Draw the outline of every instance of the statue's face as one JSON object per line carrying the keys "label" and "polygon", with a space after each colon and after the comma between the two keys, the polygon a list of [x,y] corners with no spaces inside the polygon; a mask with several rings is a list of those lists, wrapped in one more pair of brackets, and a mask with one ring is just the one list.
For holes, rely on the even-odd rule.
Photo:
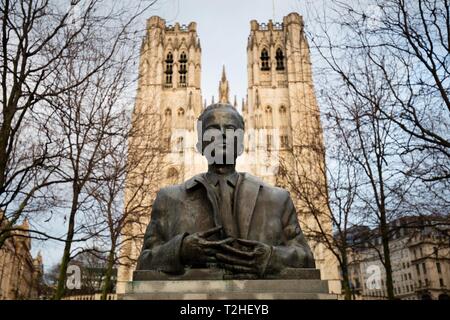
{"label": "statue's face", "polygon": [[201,125],[202,129],[202,139],[201,143],[202,153],[207,159],[209,164],[235,164],[236,158],[243,152],[243,130],[240,121],[235,112],[231,111],[226,108],[218,108],[207,113]]}

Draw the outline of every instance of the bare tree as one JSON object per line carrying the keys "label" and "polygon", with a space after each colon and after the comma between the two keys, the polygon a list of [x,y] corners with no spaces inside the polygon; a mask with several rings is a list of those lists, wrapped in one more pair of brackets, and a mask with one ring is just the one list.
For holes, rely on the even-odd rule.
{"label": "bare tree", "polygon": [[[115,86],[101,83],[112,70],[117,70],[117,56],[134,35],[133,22],[157,1],[139,1],[126,5],[97,0],[73,1],[67,5],[51,0],[6,0],[1,2],[2,24],[0,65],[2,114],[0,132],[0,209],[4,212],[7,223],[2,225],[0,232],[0,247],[12,233],[14,226],[25,214],[45,210],[49,193],[53,206],[57,193],[52,186],[56,184],[71,185],[72,193],[67,236],[64,240],[66,246],[61,267],[61,277],[56,297],[61,297],[65,273],[70,254],[70,247],[75,233],[76,213],[85,203],[83,189],[100,157],[96,153],[102,138],[113,133],[108,131],[111,119],[115,117],[111,106],[116,98],[111,92]],[[30,230],[42,238],[62,239],[52,237],[39,230]],[[115,81],[112,75],[109,80]]]}
{"label": "bare tree", "polygon": [[378,229],[382,242],[381,250],[374,246],[386,270],[386,281],[388,297],[393,299],[392,270],[390,259],[389,240],[395,230],[388,223],[403,215],[448,212],[448,137],[449,111],[447,102],[448,54],[447,45],[448,1],[421,1],[409,2],[401,0],[355,1],[349,4],[338,0],[328,3],[323,15],[317,11],[314,17],[318,30],[309,34],[315,49],[325,66],[323,72],[328,78],[318,82],[320,90],[326,98],[325,103],[336,126],[341,132],[343,145],[350,153],[362,171],[365,181],[357,194],[358,201],[364,204],[368,224]]}
{"label": "bare tree", "polygon": [[[101,148],[104,140],[116,134],[114,123],[119,114],[115,108],[123,83],[115,79],[116,70],[112,64],[91,77],[75,90],[66,92],[52,103],[58,116],[55,120],[55,128],[60,130],[61,141],[62,147],[65,151],[63,160],[58,172],[68,183],[70,194],[61,200],[63,204],[68,203],[68,226],[64,251],[61,263],[61,271],[55,298],[60,299],[63,295],[66,278],[66,271],[70,259],[72,243],[76,234],[80,234],[86,226],[82,223],[77,229],[77,216],[83,212],[87,212],[93,208],[92,199],[86,189],[86,185],[91,179],[95,179],[95,169],[104,163],[102,161],[105,156]],[[79,65],[75,64],[67,65],[73,73],[68,75],[67,82],[71,82],[73,78],[77,79],[78,75]],[[94,49],[90,49],[88,54],[92,55]],[[89,64],[88,60],[82,64]],[[80,216],[79,221],[84,220]]]}
{"label": "bare tree", "polygon": [[58,151],[53,148],[54,143],[47,133],[45,125],[50,113],[46,112],[46,99],[58,95],[67,89],[75,88],[99,67],[99,64],[86,72],[85,77],[64,86],[57,80],[64,67],[60,62],[84,38],[83,31],[89,29],[92,24],[92,18],[97,0],[87,3],[81,15],[71,24],[77,4],[61,9],[49,1],[15,0],[17,1],[2,1],[0,8],[2,14],[1,69],[1,93],[2,113],[0,135],[0,180],[1,210],[5,211],[8,225],[0,230],[0,248],[37,192],[41,189],[59,181],[54,181],[52,173],[58,163]]}
{"label": "bare tree", "polygon": [[[145,121],[145,129],[135,121],[131,122],[129,115],[123,114],[122,120],[116,122],[117,127],[121,134],[103,142],[101,149],[106,155],[103,159],[103,163],[96,168],[96,179],[88,184],[89,192],[95,200],[97,210],[93,211],[89,219],[95,222],[89,232],[95,237],[96,248],[103,250],[107,257],[106,268],[101,299],[105,300],[113,287],[111,279],[114,267],[119,265],[125,260],[132,260],[131,257],[123,257],[125,251],[120,249],[128,243],[144,236],[140,234],[123,234],[127,228],[135,228],[138,224],[143,230],[146,226],[148,217],[151,210],[151,203],[147,200],[149,191],[153,183],[159,179],[164,165],[161,161],[165,152],[159,141],[161,120],[155,118]],[[134,144],[130,152],[129,143]],[[139,147],[134,143],[139,140]]]}
{"label": "bare tree", "polygon": [[[2,109],[0,127],[0,210],[5,213],[4,217],[6,222],[0,230],[0,247],[12,233],[16,224],[27,214],[44,211],[49,202],[46,196],[53,185],[66,182],[55,172],[60,166],[62,152],[58,138],[52,135],[50,124],[54,115],[51,101],[70,91],[74,92],[93,75],[102,70],[115,54],[118,45],[127,36],[125,32],[132,22],[156,1],[140,2],[122,8],[116,4],[99,0],[72,1],[67,4],[49,0],[3,0],[0,6],[2,23],[0,59],[1,97]],[[99,45],[107,45],[103,56],[94,53],[97,60],[86,64],[77,64],[84,67],[72,81],[59,81],[66,76],[67,60],[80,62],[90,60],[87,50],[95,48],[94,41]],[[52,238],[39,230],[29,230],[42,239]],[[116,30],[114,34],[108,31],[112,29]]]}
{"label": "bare tree", "polygon": [[371,6],[373,12],[367,12],[364,7],[352,6],[339,2],[340,9],[350,13],[345,22],[354,35],[361,34],[349,45],[370,48],[382,48],[382,54],[377,50],[366,50],[367,56],[374,67],[378,68],[395,105],[394,113],[384,108],[380,110],[411,137],[403,147],[405,154],[413,154],[409,162],[411,174],[415,174],[427,181],[448,180],[450,176],[450,138],[449,134],[450,114],[449,79],[450,35],[450,11],[449,2],[445,0],[421,0],[412,2],[401,0],[378,0]]}

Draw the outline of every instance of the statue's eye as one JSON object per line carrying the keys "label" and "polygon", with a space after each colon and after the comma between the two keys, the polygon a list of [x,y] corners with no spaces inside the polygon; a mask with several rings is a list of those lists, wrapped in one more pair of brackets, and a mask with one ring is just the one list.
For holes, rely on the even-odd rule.
{"label": "statue's eye", "polygon": [[208,125],[210,126],[206,127],[206,130],[220,130],[220,126],[216,125]]}

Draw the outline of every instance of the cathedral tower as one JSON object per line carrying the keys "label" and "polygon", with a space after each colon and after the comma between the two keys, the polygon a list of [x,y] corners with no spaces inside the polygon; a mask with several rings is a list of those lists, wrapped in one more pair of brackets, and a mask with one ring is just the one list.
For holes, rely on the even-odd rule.
{"label": "cathedral tower", "polygon": [[[259,23],[253,19],[250,23],[251,28],[247,48],[248,93],[247,100],[243,102],[243,113],[248,131],[245,142],[246,150],[238,168],[243,171],[248,171],[273,184],[280,185],[288,189],[293,188],[278,174],[282,169],[290,178],[298,179],[297,184],[308,190],[316,190],[309,198],[313,203],[306,203],[305,198],[296,198],[296,205],[303,230],[307,233],[314,234],[318,229],[317,217],[310,215],[311,207],[328,213],[326,192],[327,193],[323,136],[320,120],[320,113],[314,90],[311,67],[310,50],[305,34],[303,19],[298,13],[291,13],[283,18],[283,23]],[[330,288],[335,292],[339,291],[339,277],[335,257],[321,244],[310,241],[317,265],[321,270],[323,278],[330,280]],[[325,214],[320,224],[332,235],[332,226],[329,214]],[[291,193],[294,199],[299,191]]]}
{"label": "cathedral tower", "polygon": [[158,141],[166,152],[164,154],[165,174],[171,183],[182,181],[200,170],[204,164],[201,158],[194,150],[196,139],[196,120],[202,109],[201,82],[201,48],[196,29],[196,23],[192,22],[187,25],[166,25],[165,21],[159,17],[153,16],[147,22],[147,33],[142,45],[139,71],[140,77],[134,113],[135,120],[140,121],[136,118],[146,119],[145,129],[155,131],[156,126],[160,128]]}
{"label": "cathedral tower", "polygon": [[135,211],[127,218],[132,222],[125,228],[123,237],[126,243],[121,249],[122,265],[119,269],[118,293],[122,291],[123,282],[131,279],[134,264],[142,246],[142,236],[150,218],[151,205],[158,189],[167,185],[179,183],[199,172],[206,170],[206,161],[194,150],[197,139],[196,120],[202,109],[201,82],[201,48],[196,29],[196,23],[192,22],[187,25],[166,25],[165,21],[156,15],[147,20],[146,34],[141,46],[138,89],[133,114],[133,134],[130,138],[128,159],[131,164],[130,172],[127,177],[126,202],[126,210],[131,208]]}
{"label": "cathedral tower", "polygon": [[269,152],[271,157],[277,157],[294,148],[319,145],[323,147],[322,134],[320,126],[319,111],[314,92],[311,70],[310,51],[304,32],[303,18],[295,12],[283,18],[283,23],[273,23],[270,19],[267,24],[251,20],[251,29],[247,47],[248,95],[243,107],[243,112],[247,125],[255,130],[252,138],[256,143],[250,143],[255,148],[248,150],[255,165],[252,171],[259,176],[264,176],[274,184],[278,166],[274,165],[266,168],[261,167],[258,163],[269,163],[261,159]]}

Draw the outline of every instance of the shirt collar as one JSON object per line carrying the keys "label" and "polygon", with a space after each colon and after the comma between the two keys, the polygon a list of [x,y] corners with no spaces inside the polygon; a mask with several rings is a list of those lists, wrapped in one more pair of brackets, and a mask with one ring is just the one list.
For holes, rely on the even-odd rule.
{"label": "shirt collar", "polygon": [[232,187],[236,187],[237,181],[239,176],[238,172],[234,171],[234,172],[225,176],[226,175],[222,175],[211,172],[207,172],[206,175],[207,182],[215,186],[216,185],[218,184],[220,178],[225,178],[228,184],[232,186]]}

